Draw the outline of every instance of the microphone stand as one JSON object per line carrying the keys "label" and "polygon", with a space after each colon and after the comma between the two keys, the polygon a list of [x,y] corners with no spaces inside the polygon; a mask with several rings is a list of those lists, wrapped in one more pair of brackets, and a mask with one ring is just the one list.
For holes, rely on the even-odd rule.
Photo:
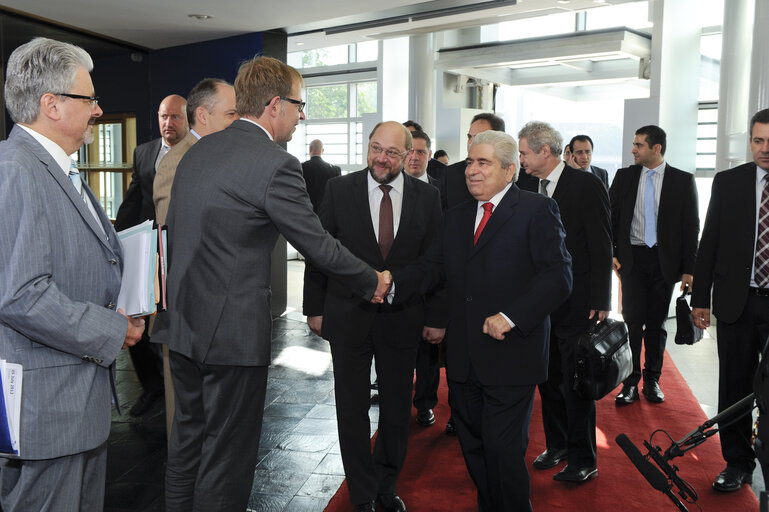
{"label": "microphone stand", "polygon": [[[711,418],[689,433],[679,441],[673,441],[670,447],[663,452],[661,448],[653,445],[648,441],[642,441],[648,452],[647,457],[652,459],[666,475],[671,485],[661,492],[669,497],[682,512],[688,509],[680,501],[671,490],[672,484],[676,486],[679,495],[687,502],[694,503],[697,499],[697,494],[694,488],[684,480],[678,476],[678,467],[669,463],[673,458],[682,456],[690,450],[701,444],[714,435],[722,428],[721,424],[727,419],[735,419],[749,413],[753,409],[755,395],[752,393],[715,416]],[[719,424],[719,428],[712,428],[714,424]]]}

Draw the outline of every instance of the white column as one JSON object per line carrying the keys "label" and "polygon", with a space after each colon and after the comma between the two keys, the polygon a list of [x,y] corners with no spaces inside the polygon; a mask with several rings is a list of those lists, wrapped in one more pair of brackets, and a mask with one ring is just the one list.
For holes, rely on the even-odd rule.
{"label": "white column", "polygon": [[[748,50],[753,46],[753,63],[757,74],[761,66],[755,63],[755,53],[760,54],[762,58],[767,59],[767,48],[758,48],[752,43],[754,28],[753,16],[757,9],[754,0],[731,0],[725,1],[722,38],[722,51],[720,64],[719,105],[717,133],[716,171],[728,169],[746,161],[747,154],[748,120],[756,110],[753,99],[760,91],[754,91],[754,82],[751,78],[751,56]],[[757,38],[756,45],[766,43],[763,37]],[[756,26],[761,26],[756,18]],[[763,86],[767,85],[765,76]]]}
{"label": "white column", "polygon": [[409,74],[408,78],[409,92],[408,118],[419,123],[431,138],[435,138],[435,107],[436,97],[433,40],[432,34],[411,36],[409,42]]}

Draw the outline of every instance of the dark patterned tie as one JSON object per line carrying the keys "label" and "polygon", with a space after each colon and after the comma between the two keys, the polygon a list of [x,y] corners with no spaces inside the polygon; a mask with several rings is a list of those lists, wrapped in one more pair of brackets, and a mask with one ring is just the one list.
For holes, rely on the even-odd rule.
{"label": "dark patterned tie", "polygon": [[379,214],[379,246],[383,259],[386,259],[394,239],[393,216],[393,211],[392,202],[388,192],[393,188],[389,185],[380,185],[379,188],[383,191],[383,196],[381,200]]}
{"label": "dark patterned tie", "polygon": [[474,239],[474,245],[476,244],[480,236],[492,213],[493,207],[493,203],[487,202],[482,205],[484,212],[481,220],[475,232]]}
{"label": "dark patterned tie", "polygon": [[547,186],[550,182],[550,181],[546,179],[542,179],[541,181],[540,179],[540,194],[550,197],[547,191]]}
{"label": "dark patterned tie", "polygon": [[758,221],[758,229],[756,245],[755,262],[755,273],[754,278],[757,285],[762,288],[769,287],[769,176],[765,175],[763,179],[764,185],[762,192],[759,210]]}

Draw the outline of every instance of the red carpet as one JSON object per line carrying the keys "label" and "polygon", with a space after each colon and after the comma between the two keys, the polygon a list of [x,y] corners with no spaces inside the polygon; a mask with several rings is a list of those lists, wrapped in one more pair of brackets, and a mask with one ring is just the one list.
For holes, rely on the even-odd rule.
{"label": "red carpet", "polygon": [[[668,498],[652,488],[630,462],[614,440],[618,434],[625,433],[642,452],[646,453],[642,443],[657,428],[665,429],[677,441],[707,419],[673,362],[666,353],[665,370],[660,383],[668,401],[662,404],[652,404],[642,398],[638,403],[619,409],[615,407],[613,398],[617,391],[610,394],[597,404],[598,478],[581,485],[565,484],[553,481],[552,476],[564,466],[542,471],[531,468],[532,461],[545,447],[539,398],[537,392],[532,420],[527,460],[532,478],[532,504],[535,511],[676,511],[676,507]],[[433,511],[477,511],[475,488],[466,470],[457,439],[442,432],[449,415],[445,377],[439,391],[439,405],[435,410],[436,424],[429,428],[418,427],[413,417],[406,464],[399,479],[398,491],[410,512]],[[688,481],[699,494],[698,503],[702,511],[758,511],[758,501],[753,491],[746,485],[736,493],[722,494],[711,489],[712,481],[725,465],[721,456],[719,439],[715,436],[673,462],[680,468],[679,476]],[[327,506],[326,512],[351,511],[347,487],[344,483]],[[653,443],[665,449],[671,444],[659,433]],[[698,511],[697,505],[686,505],[691,512]]]}

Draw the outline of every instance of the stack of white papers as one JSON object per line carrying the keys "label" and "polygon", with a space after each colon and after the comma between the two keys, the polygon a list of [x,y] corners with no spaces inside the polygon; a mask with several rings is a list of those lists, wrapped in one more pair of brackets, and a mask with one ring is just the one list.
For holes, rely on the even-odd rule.
{"label": "stack of white papers", "polygon": [[123,310],[127,316],[143,316],[152,314],[156,312],[155,282],[157,275],[157,253],[158,235],[150,219],[141,224],[121,231],[118,234],[122,246],[124,263],[121,287],[117,302],[117,308]]}
{"label": "stack of white papers", "polygon": [[0,381],[3,389],[0,395],[0,428],[0,453],[10,455],[20,455],[19,447],[21,399],[23,367],[19,364],[9,363],[0,359]]}

